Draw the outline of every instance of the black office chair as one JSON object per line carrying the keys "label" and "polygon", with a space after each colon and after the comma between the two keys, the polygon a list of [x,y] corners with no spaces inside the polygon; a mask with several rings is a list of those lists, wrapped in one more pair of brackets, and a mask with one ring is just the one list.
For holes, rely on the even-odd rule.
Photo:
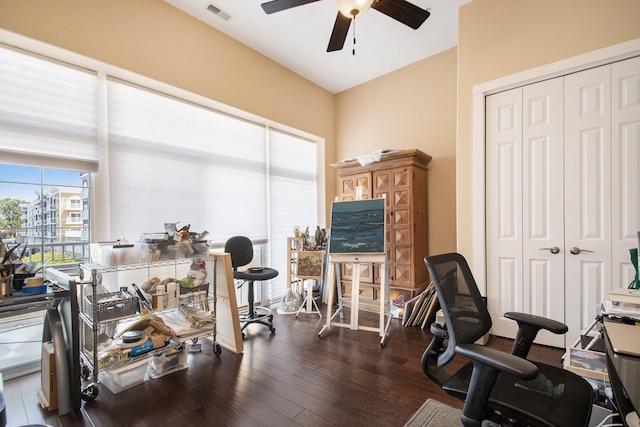
{"label": "black office chair", "polygon": [[[447,393],[465,402],[461,419],[464,426],[480,426],[483,420],[510,426],[586,426],[589,422],[592,406],[593,390],[591,385],[579,376],[562,368],[529,361],[526,357],[538,331],[544,329],[557,333],[566,333],[567,327],[563,324],[553,320],[522,313],[505,313],[505,317],[515,320],[520,327],[510,354],[473,343],[490,331],[492,321],[466,261],[459,253],[425,257],[425,262],[434,284],[445,321],[445,326],[434,323],[431,327],[433,339],[421,358],[422,369],[430,379],[441,386]],[[458,354],[472,360],[455,373],[444,368]]]}
{"label": "black office chair", "polygon": [[231,255],[234,279],[243,280],[242,285],[248,284],[248,307],[239,311],[242,334],[243,338],[245,337],[244,330],[249,324],[256,323],[262,324],[268,327],[272,333],[276,331],[273,325],[273,316],[269,307],[259,306],[254,306],[254,282],[268,280],[278,276],[278,271],[272,268],[264,267],[257,267],[239,271],[238,268],[249,264],[253,258],[253,246],[251,240],[244,236],[234,236],[227,240],[225,244],[225,252]]}

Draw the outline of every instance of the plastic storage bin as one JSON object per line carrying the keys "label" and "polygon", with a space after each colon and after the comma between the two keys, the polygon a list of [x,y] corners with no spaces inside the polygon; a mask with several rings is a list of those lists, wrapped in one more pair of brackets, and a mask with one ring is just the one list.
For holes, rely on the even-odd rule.
{"label": "plastic storage bin", "polygon": [[116,394],[140,384],[142,384],[145,380],[146,373],[149,363],[150,358],[144,358],[142,359],[131,362],[112,368],[102,370],[99,374],[100,382],[106,386],[113,394]]}
{"label": "plastic storage bin", "polygon": [[150,378],[155,379],[174,372],[188,368],[187,357],[187,352],[186,347],[183,347],[154,356],[151,361],[149,367],[149,374]]}

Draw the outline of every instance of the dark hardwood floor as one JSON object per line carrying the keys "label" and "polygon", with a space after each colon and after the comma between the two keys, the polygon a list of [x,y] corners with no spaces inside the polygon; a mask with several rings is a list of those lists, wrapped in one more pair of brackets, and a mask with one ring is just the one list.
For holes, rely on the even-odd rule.
{"label": "dark hardwood floor", "polygon": [[[316,314],[280,315],[274,312],[276,331],[273,335],[262,325],[251,325],[247,330],[244,355],[237,355],[223,349],[221,357],[214,357],[210,340],[202,340],[202,352],[188,354],[188,369],[167,375],[114,395],[101,385],[97,400],[84,403],[81,410],[60,417],[41,408],[36,397],[41,375],[37,373],[4,382],[4,389],[7,400],[7,418],[9,427],[40,423],[64,427],[95,426],[315,426],[402,426],[428,397],[462,408],[462,403],[444,393],[423,374],[419,364],[421,356],[430,339],[430,333],[423,329],[402,327],[399,320],[392,319],[389,342],[381,349],[377,333],[334,327],[321,339],[317,335],[324,322]],[[560,366],[563,350],[537,346],[532,351],[531,358]],[[511,340],[491,337],[488,346],[509,351]],[[377,315],[361,312],[361,324],[375,325]]]}

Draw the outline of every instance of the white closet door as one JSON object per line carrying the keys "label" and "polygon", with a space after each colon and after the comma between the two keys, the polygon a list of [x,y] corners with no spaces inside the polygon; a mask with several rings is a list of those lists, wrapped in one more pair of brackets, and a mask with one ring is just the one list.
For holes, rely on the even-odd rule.
{"label": "white closet door", "polygon": [[[564,277],[564,203],[563,106],[563,83],[561,78],[558,78],[523,87],[523,209],[523,307],[525,312],[564,322],[565,300]],[[563,336],[541,331],[537,338],[537,342],[542,344],[563,347],[565,344]]]}
{"label": "white closet door", "polygon": [[515,336],[516,326],[513,321],[504,318],[503,313],[509,311],[523,311],[522,260],[522,89],[518,88],[487,97],[486,101],[487,163],[487,254],[487,303],[493,322],[493,333],[500,336]]}
{"label": "white closet door", "polygon": [[635,270],[630,262],[629,249],[638,246],[636,234],[640,229],[640,57],[612,64],[612,121],[611,125],[612,161],[612,206],[620,208],[612,216],[612,288],[627,287],[634,277]]}
{"label": "white closet door", "polygon": [[566,337],[542,332],[536,342],[561,347],[573,342],[595,318],[598,306],[612,288],[626,287],[635,273],[630,261],[629,249],[637,246],[636,232],[640,230],[640,57],[591,69],[489,96],[486,100],[487,258],[487,298],[494,325],[493,334],[514,338],[516,325],[501,316],[506,310],[522,311],[563,321],[570,327]]}
{"label": "white closet door", "polygon": [[572,303],[566,305],[566,322],[569,328],[569,339],[575,339],[595,319],[598,304],[606,297],[611,286],[611,185],[610,96],[610,66],[603,66],[566,76],[564,81],[565,93],[565,133],[564,137],[565,157],[565,239],[566,299]]}
{"label": "white closet door", "polygon": [[[493,321],[493,334],[514,337],[517,329],[515,322],[504,318],[503,313],[509,311],[521,311],[564,321],[564,265],[562,252],[564,235],[563,188],[563,102],[562,79],[555,79],[489,96],[487,100],[487,254],[487,287],[488,305]],[[564,337],[542,332],[536,341],[547,345],[564,346]]]}

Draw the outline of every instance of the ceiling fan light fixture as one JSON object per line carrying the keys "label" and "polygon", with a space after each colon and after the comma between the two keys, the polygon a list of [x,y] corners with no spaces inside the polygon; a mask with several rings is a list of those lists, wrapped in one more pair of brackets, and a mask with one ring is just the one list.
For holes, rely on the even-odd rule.
{"label": "ceiling fan light fixture", "polygon": [[374,0],[333,0],[342,15],[346,16],[345,17],[354,19],[363,15],[368,11],[374,2]]}

